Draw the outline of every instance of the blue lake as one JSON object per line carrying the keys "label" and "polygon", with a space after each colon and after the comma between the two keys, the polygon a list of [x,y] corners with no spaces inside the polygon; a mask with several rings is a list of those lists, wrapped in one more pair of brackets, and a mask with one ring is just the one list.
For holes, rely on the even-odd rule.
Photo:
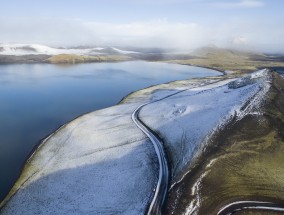
{"label": "blue lake", "polygon": [[189,79],[195,77],[200,77],[221,75],[221,73],[208,69],[195,67],[162,63],[155,63],[139,61],[134,62],[78,64],[79,65],[62,66],[43,64],[0,65],[0,175],[0,201],[5,196],[19,175],[20,171],[33,149],[39,144],[42,139],[50,134],[62,125],[82,114],[114,105],[119,102],[122,98],[131,92],[150,86],[175,80]]}
{"label": "blue lake", "polygon": [[283,76],[284,78],[284,69],[277,69],[276,71],[282,75],[280,76]]}

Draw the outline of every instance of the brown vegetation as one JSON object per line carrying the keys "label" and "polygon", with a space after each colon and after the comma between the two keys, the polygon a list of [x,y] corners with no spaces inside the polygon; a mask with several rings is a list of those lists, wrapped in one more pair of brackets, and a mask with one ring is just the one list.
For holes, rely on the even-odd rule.
{"label": "brown vegetation", "polygon": [[6,55],[0,55],[0,64],[4,64],[21,63],[43,63],[51,56],[47,55],[26,55],[22,56]]}
{"label": "brown vegetation", "polygon": [[47,60],[48,63],[59,64],[74,64],[79,63],[98,62],[110,62],[123,61],[130,60],[130,58],[126,56],[118,55],[106,55],[88,56],[79,55],[67,54],[58,54],[60,55],[56,55],[49,58]]}
{"label": "brown vegetation", "polygon": [[263,68],[273,68],[284,67],[284,61],[283,57],[273,57],[263,54],[247,52],[235,51],[226,49],[212,48],[202,48],[191,54],[193,55],[188,55],[188,59],[178,59],[168,60],[168,62],[186,65],[192,65],[211,68],[221,71],[231,71],[239,73],[240,72],[251,72]]}
{"label": "brown vegetation", "polygon": [[[198,162],[186,176],[183,181],[172,189],[169,196],[169,202],[166,214],[183,214],[190,202],[198,199],[200,205],[198,214],[216,214],[218,210],[227,204],[237,201],[265,201],[283,204],[284,200],[283,192],[284,188],[283,180],[284,176],[283,167],[284,169],[284,110],[283,106],[284,102],[284,79],[280,77],[277,73],[273,73],[272,85],[268,93],[260,115],[251,114],[237,121],[233,120],[211,140],[210,144]],[[248,210],[238,214],[278,214],[273,212],[253,211]],[[198,183],[196,194],[192,194],[192,187]]]}

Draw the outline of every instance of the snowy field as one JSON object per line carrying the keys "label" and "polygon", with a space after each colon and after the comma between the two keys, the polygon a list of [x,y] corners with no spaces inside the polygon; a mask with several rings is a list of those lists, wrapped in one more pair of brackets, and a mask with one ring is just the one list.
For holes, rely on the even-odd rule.
{"label": "snowy field", "polygon": [[66,54],[87,55],[99,55],[108,54],[104,52],[113,51],[114,53],[121,54],[137,54],[138,52],[123,50],[115,48],[109,48],[108,50],[105,48],[100,47],[92,48],[55,48],[47,46],[34,44],[0,44],[0,55],[13,55],[17,56],[28,55],[40,55],[38,54],[47,55],[53,55]]}
{"label": "snowy field", "polygon": [[[10,194],[11,198],[2,210],[1,214],[111,214],[144,214],[152,198],[158,175],[158,168],[156,155],[152,144],[136,126],[131,120],[131,113],[140,105],[150,101],[161,100],[148,105],[142,109],[140,116],[145,123],[162,137],[172,162],[170,166],[172,168],[175,179],[182,174],[186,166],[190,164],[195,156],[204,146],[208,137],[217,129],[225,125],[227,120],[234,116],[242,117],[247,110],[240,110],[247,101],[251,101],[251,106],[258,106],[269,85],[266,79],[266,71],[264,70],[246,79],[236,80],[217,77],[210,79],[199,79],[175,82],[168,84],[152,87],[135,93],[126,98],[122,104],[88,114],[76,119],[60,129],[48,138],[37,151],[26,166],[23,173]],[[182,92],[165,99],[161,98],[178,92]]]}
{"label": "snowy field", "polygon": [[136,106],[124,104],[88,114],[70,123],[48,139],[33,157],[20,183],[23,183],[20,189],[3,210],[1,214],[59,214],[112,214],[144,214],[156,183],[157,171],[156,159],[152,144],[147,140],[139,129],[132,123],[130,115]]}
{"label": "snowy field", "polygon": [[266,70],[262,70],[246,78],[234,80],[226,80],[204,86],[193,88],[162,100],[148,105],[140,112],[141,119],[151,128],[158,133],[163,140],[171,161],[171,165],[172,179],[176,179],[181,176],[194,157],[198,155],[206,144],[208,138],[213,134],[216,129],[221,129],[232,116],[242,117],[247,113],[248,109],[240,110],[247,101],[251,101],[250,106],[255,106],[260,104],[262,96],[269,89],[269,84],[266,82],[267,76]]}

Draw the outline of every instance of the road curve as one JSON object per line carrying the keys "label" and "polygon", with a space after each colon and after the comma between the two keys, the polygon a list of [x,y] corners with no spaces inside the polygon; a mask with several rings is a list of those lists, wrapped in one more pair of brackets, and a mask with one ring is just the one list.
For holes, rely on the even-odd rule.
{"label": "road curve", "polygon": [[235,202],[227,205],[220,209],[217,215],[230,215],[235,213],[239,211],[248,210],[261,210],[277,212],[284,212],[284,205],[282,204],[274,203],[270,202],[252,201],[238,201],[240,202]]}
{"label": "road curve", "polygon": [[[195,88],[197,87],[190,87],[192,88],[185,89],[171,94],[159,99],[141,105],[136,108],[132,114],[132,120],[141,131],[150,139],[153,144],[158,158],[159,164],[159,175],[158,182],[156,187],[154,196],[150,205],[147,215],[161,215],[162,213],[162,209],[167,195],[169,180],[169,173],[168,164],[162,141],[155,133],[155,132],[150,129],[139,117],[139,113],[143,107],[157,102],[189,90],[190,89]],[[220,81],[215,81],[217,82],[215,82],[209,84],[213,84]]]}
{"label": "road curve", "polygon": [[162,140],[148,127],[143,123],[139,117],[139,113],[142,108],[151,103],[145,103],[147,104],[140,105],[132,114],[132,119],[133,121],[142,132],[150,139],[153,144],[158,158],[159,164],[159,176],[158,181],[153,199],[151,203],[147,214],[150,215],[161,215],[162,213],[162,208],[165,201],[168,189],[169,178],[169,174],[168,165],[165,152],[163,146]]}

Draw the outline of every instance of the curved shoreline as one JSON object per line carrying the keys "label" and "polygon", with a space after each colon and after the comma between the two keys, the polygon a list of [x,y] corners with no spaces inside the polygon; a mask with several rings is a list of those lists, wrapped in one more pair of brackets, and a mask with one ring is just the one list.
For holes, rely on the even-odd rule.
{"label": "curved shoreline", "polygon": [[[179,91],[170,95],[171,90],[169,88],[168,91],[168,96],[162,97],[161,99],[161,95],[165,95],[163,93],[158,95],[160,95],[160,97],[158,96],[160,99],[155,100],[151,102],[151,99],[150,100],[150,102],[142,104],[143,105],[138,106],[141,101],[139,101],[139,97],[136,98],[138,98],[138,102],[134,103],[132,103],[132,107],[136,107],[134,106],[137,104],[136,108],[132,114],[132,119],[140,120],[144,125],[144,127],[148,127],[149,126],[145,125],[139,117],[138,115],[140,110],[147,105],[159,101],[177,94],[188,90],[183,86],[185,90],[177,89],[177,88],[174,90]],[[162,192],[165,193],[160,195],[160,199],[162,199],[161,203],[162,204],[158,203],[158,207],[163,207],[159,205],[162,205],[165,198],[166,192]],[[49,140],[51,136],[56,134],[57,132],[57,131],[51,135],[45,139],[46,140],[42,142],[41,146],[38,147],[38,149],[42,146],[43,146],[45,142]],[[152,117],[157,115],[154,111],[153,113],[153,109],[150,108],[150,113],[152,113]],[[164,153],[163,146],[161,151],[160,149],[160,152]],[[116,112],[115,114],[121,112],[117,112],[117,110],[121,110],[116,108]],[[167,105],[171,104],[171,102],[167,102]],[[149,101],[149,98],[154,98],[155,97],[147,97]],[[208,84],[207,82],[203,82],[207,84],[201,86],[204,86]],[[57,130],[61,130],[65,125],[59,129]],[[127,115],[129,116],[129,114],[127,111]],[[174,88],[175,88],[175,86],[171,86]],[[121,105],[124,107],[127,107],[123,105]],[[168,183],[166,179],[166,184]],[[192,103],[188,104],[191,105],[192,105]],[[73,128],[75,129],[77,126]],[[156,191],[158,190],[160,189],[156,189]],[[143,119],[144,120],[146,118],[143,118]],[[74,121],[73,119],[71,122]],[[147,129],[150,130],[151,132],[151,129]],[[165,156],[162,157],[166,157],[166,154]],[[221,80],[221,78],[218,79]],[[177,101],[180,102],[180,101],[181,100]],[[145,117],[143,115],[141,116]],[[70,123],[69,121],[68,125]],[[161,144],[160,144],[161,146],[163,145]],[[156,156],[151,156],[154,157]],[[211,81],[213,81],[212,79]],[[150,95],[152,95],[151,93]],[[157,105],[156,107],[158,107]],[[154,112],[154,116],[153,114]],[[80,118],[79,116],[78,118]],[[151,133],[153,133],[152,131]],[[166,188],[165,190],[167,190]],[[273,204],[272,202],[271,204]],[[260,209],[259,207],[258,209]],[[203,90],[204,92],[204,89]],[[131,105],[131,102],[130,103]],[[118,108],[118,105],[117,106]],[[147,123],[147,120],[146,121]],[[141,126],[141,123],[140,124]],[[155,195],[156,197],[156,194]]]}
{"label": "curved shoreline", "polygon": [[[208,77],[196,77],[198,78],[193,78],[181,80],[174,80],[164,83],[156,85],[153,85],[131,92],[124,97],[116,104],[112,106],[97,110],[84,113],[71,120],[60,126],[53,132],[40,140],[38,144],[34,146],[32,151],[30,153],[22,167],[19,173],[19,176],[17,180],[14,184],[10,191],[9,191],[5,197],[0,203],[0,211],[5,205],[9,200],[12,197],[17,193],[13,191],[14,187],[21,175],[22,175],[23,171],[33,157],[40,149],[50,138],[68,125],[68,124],[73,122],[79,118],[83,117],[94,112],[105,109],[122,104],[123,104],[125,100],[133,94],[134,94],[141,91],[141,92],[145,90],[164,85],[170,85],[176,82],[180,82],[192,80],[193,79],[206,78]],[[207,68],[205,69],[210,69],[221,73],[220,76],[222,76],[222,72],[218,71],[213,68]],[[188,65],[186,66],[195,67],[200,67],[198,66],[194,66]],[[218,77],[218,75],[216,76],[209,76],[212,77]],[[182,64],[177,64],[180,65],[184,65]]]}

